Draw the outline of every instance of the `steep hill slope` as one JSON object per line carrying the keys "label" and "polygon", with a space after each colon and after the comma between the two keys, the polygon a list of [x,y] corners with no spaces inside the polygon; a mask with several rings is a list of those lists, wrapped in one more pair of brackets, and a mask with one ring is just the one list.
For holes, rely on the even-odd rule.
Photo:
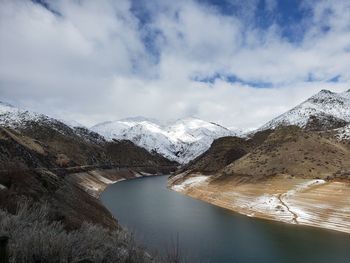
{"label": "steep hill slope", "polygon": [[239,159],[248,153],[253,149],[262,143],[272,131],[270,129],[265,131],[257,132],[251,137],[244,138],[236,137],[224,137],[214,140],[209,149],[205,152],[192,161],[191,161],[178,172],[182,172],[187,170],[193,172],[199,172],[205,174],[212,174],[217,172],[231,163]]}
{"label": "steep hill slope", "polygon": [[23,197],[34,202],[47,200],[59,216],[64,221],[65,225],[75,227],[85,221],[102,224],[108,227],[115,227],[116,223],[109,213],[95,198],[108,184],[121,180],[149,174],[168,173],[176,169],[177,163],[170,161],[156,153],[151,153],[129,141],[107,141],[101,136],[83,127],[71,127],[60,121],[47,116],[16,108],[6,104],[0,104],[0,207],[13,210]]}
{"label": "steep hill slope", "polygon": [[42,207],[47,207],[49,222],[57,222],[62,223],[65,229],[72,230],[80,229],[85,223],[98,224],[108,229],[116,230],[120,227],[108,210],[104,208],[97,198],[107,185],[123,180],[143,176],[168,173],[176,169],[177,163],[171,161],[156,153],[151,153],[129,141],[107,141],[102,136],[83,127],[72,127],[60,121],[42,114],[34,113],[5,104],[0,104],[0,209],[15,214],[19,204],[38,205]]}
{"label": "steep hill slope", "polygon": [[222,172],[226,175],[247,175],[256,178],[261,178],[281,174],[286,174],[299,177],[308,178],[324,178],[344,169],[350,169],[350,152],[348,148],[334,138],[330,138],[318,133],[303,130],[296,126],[289,126],[279,128],[269,135],[265,141],[259,146],[254,149],[248,154],[224,168]]}

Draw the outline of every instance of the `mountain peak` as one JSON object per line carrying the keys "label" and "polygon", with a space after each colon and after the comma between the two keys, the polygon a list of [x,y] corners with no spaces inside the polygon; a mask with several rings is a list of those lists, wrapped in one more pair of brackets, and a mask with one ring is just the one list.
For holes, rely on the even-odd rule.
{"label": "mountain peak", "polygon": [[[260,128],[259,130],[263,130],[271,128],[275,128],[279,126],[294,125],[305,128],[311,122],[317,120],[318,123],[325,124],[326,120],[331,124],[326,126],[330,128],[333,124],[336,125],[340,122],[350,122],[350,92],[337,93],[324,89],[319,92],[297,106],[272,120]],[[325,127],[319,125],[323,130]]]}
{"label": "mountain peak", "polygon": [[114,139],[127,139],[132,141],[136,144],[150,151],[155,151],[161,154],[167,158],[182,163],[186,163],[199,155],[209,148],[214,139],[225,136],[234,135],[235,133],[221,126],[200,119],[195,117],[189,117],[166,123],[162,125],[158,125],[157,121],[142,117],[133,117],[110,123],[96,125],[91,128],[95,132],[99,133],[109,140]]}
{"label": "mountain peak", "polygon": [[326,89],[322,89],[319,93],[333,94],[335,93],[331,91]]}
{"label": "mountain peak", "polygon": [[333,95],[338,93],[336,93],[326,89],[322,89],[322,90],[313,96],[311,97],[316,97],[321,95],[322,96],[326,95],[327,96]]}

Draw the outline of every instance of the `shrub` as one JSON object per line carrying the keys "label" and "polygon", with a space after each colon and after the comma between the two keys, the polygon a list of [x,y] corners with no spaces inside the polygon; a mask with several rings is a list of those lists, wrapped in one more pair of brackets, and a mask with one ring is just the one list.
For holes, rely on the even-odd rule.
{"label": "shrub", "polygon": [[5,234],[9,236],[9,242],[10,262],[78,262],[84,260],[88,260],[94,262],[126,262],[130,263],[137,262],[155,262],[141,247],[137,246],[132,236],[124,230],[119,230],[111,231],[98,225],[84,223],[79,229],[68,232],[60,222],[56,221],[50,222],[48,218],[48,208],[47,204],[36,203],[30,207],[25,201],[18,208],[16,214],[11,214],[4,210],[0,210],[0,234]]}

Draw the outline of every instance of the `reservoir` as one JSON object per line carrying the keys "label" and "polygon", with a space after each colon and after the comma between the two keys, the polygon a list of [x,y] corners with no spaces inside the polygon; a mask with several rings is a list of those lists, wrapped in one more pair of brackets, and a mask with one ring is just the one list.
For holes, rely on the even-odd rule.
{"label": "reservoir", "polygon": [[135,234],[137,241],[151,251],[156,250],[163,254],[168,249],[172,249],[178,239],[181,253],[187,260],[186,262],[214,262],[222,263],[245,262],[267,262],[271,263],[292,262],[323,262],[342,263],[350,262],[350,235],[338,232],[309,227],[292,225],[247,217],[180,194],[166,188],[168,176],[158,176],[119,182],[108,187],[101,195],[102,202],[118,220],[120,224]]}

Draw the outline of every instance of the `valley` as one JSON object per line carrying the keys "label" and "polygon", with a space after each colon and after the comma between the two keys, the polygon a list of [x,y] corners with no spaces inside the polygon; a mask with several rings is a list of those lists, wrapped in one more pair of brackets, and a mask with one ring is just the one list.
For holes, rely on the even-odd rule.
{"label": "valley", "polygon": [[[306,101],[254,131],[243,133],[237,133],[219,125],[194,118],[183,119],[166,125],[154,120],[139,117],[99,124],[91,129],[36,113],[14,107],[4,103],[0,104],[0,201],[2,210],[16,213],[16,207],[26,204],[33,206],[48,204],[47,214],[51,222],[59,222],[69,231],[80,231],[86,222],[113,231],[122,229],[117,217],[104,207],[99,199],[108,186],[132,179],[170,174],[167,184],[169,189],[188,196],[246,216],[297,225],[316,227],[350,234],[350,178],[349,91],[339,94],[323,90]],[[147,255],[141,247],[136,252]]]}
{"label": "valley", "polygon": [[173,1],[153,0],[0,0],[0,263],[317,263],[350,263],[350,0],[187,0]]}

